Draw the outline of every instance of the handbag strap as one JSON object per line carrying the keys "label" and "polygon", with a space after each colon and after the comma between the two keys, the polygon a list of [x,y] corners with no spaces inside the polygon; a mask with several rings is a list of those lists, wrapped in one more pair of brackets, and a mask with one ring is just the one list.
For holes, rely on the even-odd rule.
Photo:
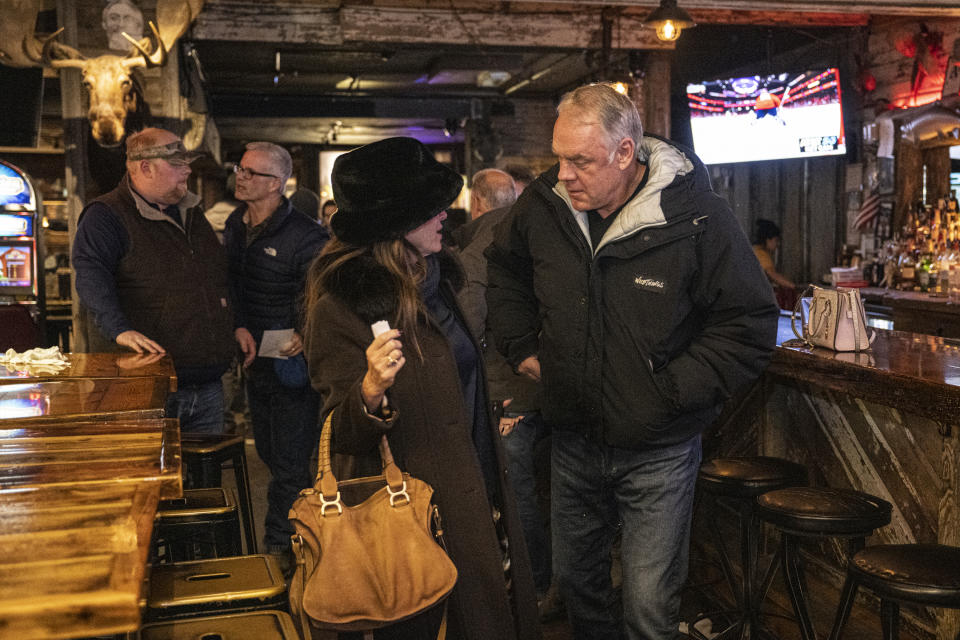
{"label": "handbag strap", "polygon": [[804,324],[803,320],[802,303],[808,292],[812,292],[813,285],[808,285],[796,300],[794,309],[791,315],[791,329],[796,337],[806,342],[806,336],[797,331],[796,320],[799,315],[800,318],[801,331],[803,328]]}
{"label": "handbag strap", "polygon": [[[325,501],[339,503],[339,492],[337,486],[337,480],[332,470],[331,459],[332,419],[333,410],[326,416],[320,437],[318,457],[318,470],[315,484],[319,484],[320,491]],[[382,464],[383,476],[389,488],[392,504],[394,496],[403,496],[409,501],[402,472],[395,462],[385,433],[380,439],[379,448]]]}
{"label": "handbag strap", "polygon": [[[847,296],[850,305],[854,328],[855,351],[858,352],[869,348],[876,338],[876,332],[869,329],[868,325],[866,324],[865,309],[858,290],[854,289],[848,289],[843,292]],[[867,337],[867,344],[862,346],[861,342],[861,336]]]}

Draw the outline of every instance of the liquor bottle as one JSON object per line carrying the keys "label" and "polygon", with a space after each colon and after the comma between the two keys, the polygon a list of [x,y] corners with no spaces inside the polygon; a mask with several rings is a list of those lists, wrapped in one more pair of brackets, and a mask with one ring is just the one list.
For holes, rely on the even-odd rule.
{"label": "liquor bottle", "polygon": [[913,291],[916,284],[916,263],[913,255],[913,251],[908,248],[900,256],[898,263],[898,281],[897,288],[904,291]]}
{"label": "liquor bottle", "polygon": [[917,284],[921,292],[928,293],[930,289],[932,265],[932,257],[929,251],[922,251],[916,263],[916,272]]}

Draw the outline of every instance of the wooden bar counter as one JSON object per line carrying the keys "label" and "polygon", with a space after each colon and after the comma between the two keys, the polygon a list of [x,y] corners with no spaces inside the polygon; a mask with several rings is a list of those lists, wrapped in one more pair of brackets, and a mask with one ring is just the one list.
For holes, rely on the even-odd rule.
{"label": "wooden bar counter", "polygon": [[[867,544],[936,542],[960,546],[960,341],[913,333],[879,330],[870,351],[859,353],[837,353],[826,349],[784,346],[784,342],[794,337],[787,318],[782,316],[777,349],[765,375],[753,389],[730,404],[704,442],[704,459],[725,455],[772,455],[803,463],[809,468],[812,485],[851,488],[884,498],[893,504],[893,522],[879,531]],[[815,621],[819,634],[828,634],[845,570],[840,545],[825,543],[818,550],[806,548],[808,569],[832,588],[814,594],[823,601],[822,615]],[[955,640],[960,632],[960,615],[954,610],[904,608],[904,621],[921,637]],[[877,608],[876,602],[861,596],[857,601]],[[877,611],[864,616],[879,621]]]}
{"label": "wooden bar counter", "polygon": [[945,295],[877,288],[861,288],[861,295],[866,302],[891,308],[894,328],[899,331],[927,334],[951,338],[960,338],[960,304],[949,301]]}
{"label": "wooden bar counter", "polygon": [[0,384],[15,384],[27,378],[33,382],[72,379],[112,379],[135,378],[157,378],[159,384],[166,387],[169,392],[176,391],[176,378],[170,358],[164,355],[156,354],[114,353],[68,353],[66,367],[53,367],[49,365],[7,365],[0,363]]}
{"label": "wooden bar counter", "polygon": [[7,372],[9,377],[0,381],[0,639],[76,638],[135,631],[140,623],[140,607],[157,501],[182,496],[179,422],[161,417],[167,393],[177,387],[169,358],[139,368],[117,365],[118,354],[69,354],[70,366],[59,372]]}
{"label": "wooden bar counter", "polygon": [[44,365],[0,365],[0,419],[36,416],[70,416],[127,411],[152,411],[154,415],[160,415],[169,393],[176,390],[176,378],[171,360],[167,356],[109,353],[87,354],[67,354],[68,365],[64,367],[52,367]]}

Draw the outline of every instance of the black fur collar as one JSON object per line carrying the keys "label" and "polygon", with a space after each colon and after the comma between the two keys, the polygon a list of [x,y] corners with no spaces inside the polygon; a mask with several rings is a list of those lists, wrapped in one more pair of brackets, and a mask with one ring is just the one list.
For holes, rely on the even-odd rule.
{"label": "black fur collar", "polygon": [[[371,324],[382,319],[392,320],[395,316],[395,287],[390,273],[367,253],[342,264],[329,280],[330,293],[341,300],[364,321]],[[465,283],[465,276],[459,260],[445,247],[440,253],[436,254],[442,280],[448,282],[454,292],[459,291]]]}

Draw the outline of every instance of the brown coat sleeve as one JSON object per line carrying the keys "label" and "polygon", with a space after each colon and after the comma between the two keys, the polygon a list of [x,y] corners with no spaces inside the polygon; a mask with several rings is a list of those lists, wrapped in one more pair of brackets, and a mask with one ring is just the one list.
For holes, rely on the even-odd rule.
{"label": "brown coat sleeve", "polygon": [[333,411],[333,448],[335,452],[362,455],[375,454],[381,435],[389,430],[396,421],[397,411],[387,421],[371,416],[366,412],[360,391],[361,383],[366,371],[366,350],[373,338],[371,329],[342,303],[330,295],[320,300],[314,312],[317,316],[314,326],[319,327],[317,334],[309,336],[307,342],[307,356],[312,386],[324,397],[323,418]]}

